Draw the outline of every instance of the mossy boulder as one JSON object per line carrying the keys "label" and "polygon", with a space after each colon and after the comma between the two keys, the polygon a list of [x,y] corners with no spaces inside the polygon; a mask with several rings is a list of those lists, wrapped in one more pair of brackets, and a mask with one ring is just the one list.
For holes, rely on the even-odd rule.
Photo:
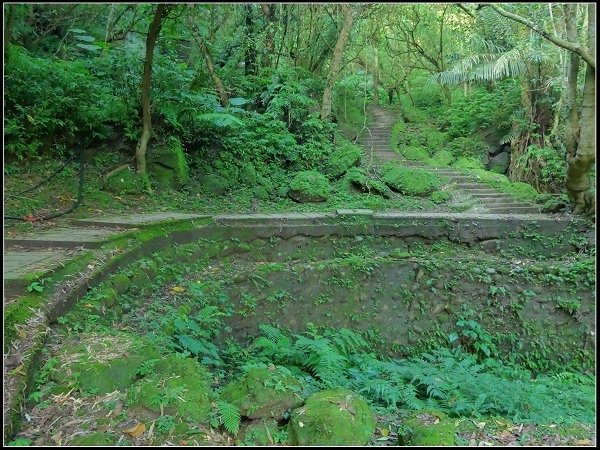
{"label": "mossy boulder", "polygon": [[69,444],[69,446],[114,446],[118,440],[118,437],[113,434],[104,432],[95,432],[88,435],[80,436],[76,436]]}
{"label": "mossy boulder", "polygon": [[448,151],[446,150],[441,150],[437,152],[436,152],[431,159],[430,163],[436,166],[449,166],[452,162],[454,159],[453,155]]}
{"label": "mossy boulder", "polygon": [[342,446],[363,446],[369,441],[375,430],[375,417],[369,406],[362,397],[347,389],[332,389],[318,392],[308,397],[304,406],[294,410],[288,425],[289,435],[289,440],[292,445],[325,446],[337,445]]}
{"label": "mossy boulder", "polygon": [[351,168],[359,164],[362,153],[361,148],[348,142],[347,142],[332,152],[326,163],[327,173],[333,178],[337,178],[345,174]]}
{"label": "mossy boulder", "polygon": [[209,374],[196,360],[174,356],[168,356],[156,364],[150,372],[142,379],[138,381],[129,389],[126,403],[141,420],[153,420],[161,416],[161,408],[164,413],[183,420],[190,420],[196,422],[206,422],[211,407],[210,402]]}
{"label": "mossy boulder", "polygon": [[142,179],[138,173],[128,166],[122,166],[117,170],[110,173],[105,179],[103,185],[103,189],[109,192],[122,195],[127,194],[139,194],[144,191],[144,187]]}
{"label": "mossy boulder", "polygon": [[272,370],[265,368],[250,368],[244,377],[227,385],[221,394],[221,398],[239,408],[241,415],[250,419],[271,418],[282,421],[286,412],[303,404],[301,393],[303,387],[302,383],[281,368]]}
{"label": "mossy boulder", "polygon": [[131,281],[128,276],[122,273],[119,273],[112,276],[108,283],[110,287],[111,287],[119,294],[123,294],[127,292],[131,286]]}
{"label": "mossy boulder", "polygon": [[132,274],[129,277],[131,282],[130,291],[134,293],[138,293],[142,291],[145,285],[148,283],[149,279],[148,275],[139,267],[134,269]]}
{"label": "mossy boulder", "polygon": [[59,363],[50,370],[50,378],[67,389],[77,384],[84,391],[102,394],[119,390],[124,390],[133,384],[137,377],[137,372],[141,365],[149,359],[158,358],[158,354],[151,343],[137,336],[127,333],[92,333],[81,334],[64,344],[57,355]]}
{"label": "mossy boulder", "polygon": [[388,163],[383,166],[381,173],[382,178],[386,185],[395,190],[400,192],[405,195],[412,196],[427,196],[441,187],[447,179],[425,170],[403,167],[392,163]]}
{"label": "mossy boulder", "polygon": [[260,420],[254,421],[245,427],[240,434],[245,445],[262,446],[274,445],[274,436],[279,430],[278,424],[276,420],[272,419],[264,420]]}
{"label": "mossy boulder", "polygon": [[409,160],[426,161],[430,160],[428,152],[424,149],[419,147],[413,146],[407,146],[400,149],[400,154],[405,158]]}
{"label": "mossy boulder", "polygon": [[404,433],[399,436],[399,445],[406,445],[428,447],[443,446],[455,446],[455,436],[456,430],[455,421],[446,417],[443,413],[437,412],[430,412],[420,411],[413,414],[403,421],[403,427]]}
{"label": "mossy boulder", "polygon": [[358,168],[353,168],[348,171],[344,177],[344,181],[350,186],[353,186],[366,193],[372,193],[386,198],[390,198],[392,194],[391,190],[382,182],[369,177],[364,171]]}
{"label": "mossy boulder", "polygon": [[148,166],[148,171],[160,189],[172,189],[179,190],[189,181],[189,171],[183,147],[179,139],[175,137],[170,137],[165,145],[155,147],[150,149],[147,156]]}
{"label": "mossy boulder", "polygon": [[300,203],[313,202],[321,202],[326,201],[330,194],[330,189],[329,182],[323,174],[315,171],[304,171],[296,173],[290,183],[290,188],[287,195],[295,201]]}

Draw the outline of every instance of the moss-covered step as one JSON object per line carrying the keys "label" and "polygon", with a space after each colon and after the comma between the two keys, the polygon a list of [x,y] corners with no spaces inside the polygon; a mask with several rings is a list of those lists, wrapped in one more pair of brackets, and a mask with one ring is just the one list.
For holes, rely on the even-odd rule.
{"label": "moss-covered step", "polygon": [[152,213],[129,215],[121,215],[106,217],[79,219],[72,221],[71,224],[82,226],[107,227],[132,228],[137,228],[164,222],[168,222],[188,220],[211,217],[210,215],[202,214],[195,214],[172,212],[159,212]]}

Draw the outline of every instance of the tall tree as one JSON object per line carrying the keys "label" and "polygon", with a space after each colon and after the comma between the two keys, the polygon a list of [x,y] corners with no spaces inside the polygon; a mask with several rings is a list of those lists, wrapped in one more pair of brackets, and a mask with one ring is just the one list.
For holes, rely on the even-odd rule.
{"label": "tall tree", "polygon": [[353,23],[353,15],[351,6],[347,4],[341,5],[343,14],[343,21],[339,36],[334,49],[330,69],[327,78],[323,95],[321,111],[321,120],[329,120],[331,114],[332,106],[333,88],[336,79],[339,72],[344,51],[349,38]]}
{"label": "tall tree", "polygon": [[222,82],[215,69],[211,55],[206,43],[199,32],[196,28],[194,23],[195,17],[194,11],[195,5],[191,4],[189,6],[188,24],[194,38],[202,53],[206,63],[208,71],[219,95],[222,106],[227,106],[229,103],[229,96]]}
{"label": "tall tree", "polygon": [[145,58],[141,89],[141,98],[143,118],[142,123],[142,134],[136,146],[136,155],[137,169],[146,185],[146,189],[150,192],[152,191],[146,170],[146,156],[148,144],[151,136],[152,127],[151,114],[151,79],[152,73],[153,55],[157,39],[164,20],[173,5],[159,4],[156,8],[153,19],[150,25],[147,36]]}

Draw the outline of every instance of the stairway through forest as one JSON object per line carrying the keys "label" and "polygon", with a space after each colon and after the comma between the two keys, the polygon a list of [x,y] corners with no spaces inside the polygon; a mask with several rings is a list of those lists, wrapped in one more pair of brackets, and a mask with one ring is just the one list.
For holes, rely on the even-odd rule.
{"label": "stairway through forest", "polygon": [[363,146],[366,153],[364,159],[370,167],[378,169],[388,161],[400,161],[404,166],[413,167],[433,172],[448,178],[456,183],[456,187],[473,198],[484,208],[477,212],[495,214],[536,214],[540,212],[538,207],[532,204],[514,199],[506,194],[478,181],[476,177],[461,172],[448,167],[434,167],[418,161],[408,160],[393,150],[390,141],[392,126],[396,120],[392,111],[384,108],[372,108],[373,122],[363,141]]}

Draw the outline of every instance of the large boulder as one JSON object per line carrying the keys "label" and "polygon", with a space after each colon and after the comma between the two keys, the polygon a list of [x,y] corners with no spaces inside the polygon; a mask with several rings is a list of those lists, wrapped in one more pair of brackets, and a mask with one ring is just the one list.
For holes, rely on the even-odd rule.
{"label": "large boulder", "polygon": [[315,171],[303,171],[296,174],[290,183],[290,188],[287,195],[295,201],[300,203],[315,202],[321,202],[326,201],[330,193],[330,189],[329,182],[323,174]]}
{"label": "large boulder", "polygon": [[343,175],[351,168],[359,164],[362,153],[361,148],[350,143],[346,143],[335,150],[329,157],[326,165],[327,167],[327,173],[333,178],[337,178]]}
{"label": "large boulder", "polygon": [[425,170],[409,168],[390,163],[383,166],[381,173],[382,178],[386,185],[395,190],[400,192],[405,195],[412,196],[427,196],[442,187],[446,179],[438,175]]}
{"label": "large boulder", "polygon": [[148,171],[160,189],[172,189],[179,190],[189,181],[188,165],[186,161],[184,149],[179,139],[171,136],[165,145],[155,147],[150,149],[147,156],[148,167]]}
{"label": "large boulder", "polygon": [[135,383],[128,391],[127,402],[131,409],[142,420],[154,420],[164,414],[171,415],[182,420],[190,420],[194,422],[202,422],[206,421],[211,408],[209,383],[210,377],[207,371],[195,359],[169,356],[164,358],[149,370],[145,377]]}
{"label": "large boulder", "polygon": [[375,431],[375,417],[371,409],[362,397],[347,389],[333,389],[318,392],[308,397],[304,406],[294,410],[288,425],[289,437],[291,445],[316,446],[365,446]]}
{"label": "large boulder", "polygon": [[304,400],[301,394],[303,386],[301,382],[282,370],[273,367],[272,369],[255,367],[249,370],[244,377],[227,385],[221,395],[222,399],[238,407],[241,415],[250,419],[271,418],[279,421],[284,419],[286,412],[303,404]]}
{"label": "large boulder", "polygon": [[490,159],[489,164],[490,171],[497,173],[504,174],[507,172],[511,161],[511,157],[510,153],[506,152],[502,152]]}

